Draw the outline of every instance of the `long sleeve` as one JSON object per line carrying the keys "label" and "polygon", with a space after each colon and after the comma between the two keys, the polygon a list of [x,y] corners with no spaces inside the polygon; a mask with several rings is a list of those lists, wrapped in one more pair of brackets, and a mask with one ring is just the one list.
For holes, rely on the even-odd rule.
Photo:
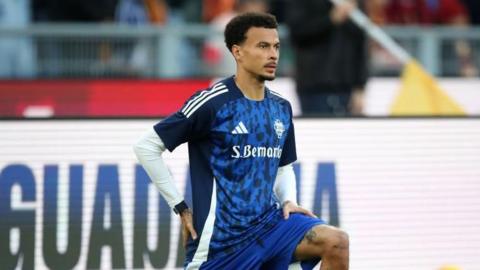
{"label": "long sleeve", "polygon": [[149,129],[136,143],[134,146],[134,151],[139,161],[142,165],[153,183],[171,208],[183,201],[183,196],[180,195],[175,186],[171,175],[162,157],[162,153],[166,150],[164,143],[153,129]]}
{"label": "long sleeve", "polygon": [[292,164],[289,164],[278,168],[278,170],[274,186],[274,191],[281,204],[285,202],[285,201],[289,201],[293,202],[297,204],[297,199],[296,180]]}

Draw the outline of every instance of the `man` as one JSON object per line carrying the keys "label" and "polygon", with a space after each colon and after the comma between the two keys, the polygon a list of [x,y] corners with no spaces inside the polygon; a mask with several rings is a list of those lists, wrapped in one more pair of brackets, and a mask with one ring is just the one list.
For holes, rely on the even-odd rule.
{"label": "man", "polygon": [[[187,252],[185,269],[287,269],[290,263],[301,260],[303,269],[311,269],[322,258],[322,269],[348,270],[348,236],[339,229],[326,225],[309,211],[297,205],[295,177],[291,163],[296,160],[295,140],[290,104],[276,93],[266,88],[264,82],[274,79],[279,56],[279,41],[275,17],[262,13],[246,13],[231,19],[225,30],[225,41],[237,63],[236,75],[222,81],[190,98],[180,110],[156,125],[143,136],[135,146],[137,156],[151,178],[174,211],[180,215]],[[166,149],[172,151],[183,142],[188,142],[192,187],[193,213],[172,184],[172,180],[160,154]]]}
{"label": "man", "polygon": [[296,83],[303,114],[308,115],[314,114],[325,116],[346,116],[353,115],[358,116],[363,114],[364,100],[364,90],[368,76],[367,37],[363,30],[358,27],[349,19],[349,15],[357,6],[362,9],[366,0],[350,0],[338,5],[333,4],[330,0],[305,0],[299,1],[287,0],[286,23],[290,31],[290,39],[295,51]]}

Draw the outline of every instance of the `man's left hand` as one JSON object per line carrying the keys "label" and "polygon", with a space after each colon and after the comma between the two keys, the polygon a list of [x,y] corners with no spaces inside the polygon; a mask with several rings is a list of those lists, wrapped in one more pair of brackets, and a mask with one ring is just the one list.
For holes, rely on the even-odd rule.
{"label": "man's left hand", "polygon": [[288,219],[290,215],[290,213],[301,213],[311,217],[318,218],[312,212],[299,206],[295,203],[291,201],[287,201],[283,203],[283,214],[285,219]]}

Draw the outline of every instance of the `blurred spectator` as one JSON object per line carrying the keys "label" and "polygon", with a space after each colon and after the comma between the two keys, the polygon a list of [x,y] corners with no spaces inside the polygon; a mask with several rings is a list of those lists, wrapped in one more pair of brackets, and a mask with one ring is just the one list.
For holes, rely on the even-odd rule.
{"label": "blurred spectator", "polygon": [[39,3],[34,5],[34,9],[35,17],[43,20],[57,22],[90,22],[113,21],[115,9],[118,0],[97,0],[93,1],[81,0],[40,0]]}
{"label": "blurred spectator", "polygon": [[464,6],[460,0],[390,0],[386,7],[387,18],[389,24],[436,24],[459,25],[464,25],[468,24],[468,16]]}
{"label": "blurred spectator", "polygon": [[469,14],[470,18],[470,23],[475,25],[479,25],[480,23],[480,0],[463,0],[463,2]]}
{"label": "blurred spectator", "polygon": [[363,90],[367,80],[367,41],[366,34],[349,19],[349,14],[357,5],[363,9],[365,1],[350,1],[343,5],[335,6],[328,0],[304,0],[300,1],[290,0],[287,3],[286,21],[290,31],[290,37],[296,53],[296,78],[297,90],[301,103],[303,114],[319,114],[332,116],[339,115],[361,115],[363,108]]}
{"label": "blurred spectator", "polygon": [[[183,16],[181,1],[177,1],[176,5],[169,6],[165,0],[120,0],[116,13],[116,21],[125,24],[141,26],[141,25],[154,24],[162,27],[166,26],[172,29],[178,25],[182,25],[186,23]],[[161,40],[162,53],[162,63],[165,63],[165,67],[162,67],[162,76],[168,77],[191,76],[193,66],[192,59],[195,59],[192,49],[188,41],[182,39],[175,35],[166,33]],[[148,40],[138,40],[132,49],[128,50],[129,56],[129,63],[126,65],[128,70],[133,74],[147,73],[141,71],[149,68],[148,63],[152,50],[148,46]]]}
{"label": "blurred spectator", "polygon": [[149,19],[152,24],[159,24],[161,25],[166,23],[167,21],[167,10],[168,8],[166,3],[162,0],[144,0],[145,9],[146,9]]}
{"label": "blurred spectator", "polygon": [[[402,24],[433,25],[431,24],[454,26],[464,27],[469,25],[469,18],[462,0],[391,0],[386,3],[385,9],[386,23],[391,24]],[[473,60],[472,49],[468,42],[462,40],[454,41],[453,52],[444,51],[444,59],[449,57],[448,53],[456,55],[457,61],[456,66],[457,74],[451,74],[448,72],[442,75],[459,75],[469,77],[478,75],[478,71]]]}
{"label": "blurred spectator", "polygon": [[[161,25],[166,23],[167,17],[167,7],[165,2],[154,0],[119,0],[116,10],[115,17],[116,22],[122,24],[126,24],[134,26],[138,26],[147,25],[151,23]],[[113,53],[110,58],[112,68],[116,69],[118,74],[121,74],[129,76],[137,76],[141,74],[147,74],[149,53],[148,40],[140,39],[142,40],[134,40],[130,42],[124,42],[115,46],[114,45]]]}
{"label": "blurred spectator", "polygon": [[[13,36],[7,36],[9,35],[0,37],[0,78],[12,78],[31,77],[35,75],[35,68],[32,44],[30,38]],[[0,27],[12,27],[16,28],[27,27],[30,23],[31,18],[30,11],[30,0],[0,0]]]}
{"label": "blurred spectator", "polygon": [[34,0],[31,7],[32,13],[32,20],[35,22],[44,21],[48,21],[48,0]]}
{"label": "blurred spectator", "polygon": [[230,12],[234,9],[235,4],[235,0],[203,0],[203,21],[205,22],[209,22],[222,14]]}
{"label": "blurred spectator", "polygon": [[[71,38],[46,38],[44,35],[36,40],[39,75],[47,77],[56,77],[60,76],[77,77],[81,77],[91,75],[79,70],[77,65],[73,65],[70,63],[81,63],[88,66],[88,70],[95,74],[95,66],[102,66],[104,61],[108,61],[111,52],[109,43],[104,40],[89,40],[90,46],[87,50],[80,45],[83,43]],[[117,0],[99,0],[95,1],[73,0],[35,0],[33,7],[35,21],[61,23],[86,23],[113,22]],[[86,40],[82,40],[84,45]]]}
{"label": "blurred spectator", "polygon": [[387,18],[385,10],[386,5],[388,4],[390,0],[371,0],[365,2],[365,9],[366,13],[372,22],[373,22],[378,25],[383,25],[387,23]]}
{"label": "blurred spectator", "polygon": [[286,8],[285,8],[287,0],[270,0],[269,3],[269,12],[274,15],[275,15],[276,18],[278,23],[282,24],[285,22],[285,18]]}
{"label": "blurred spectator", "polygon": [[[203,22],[202,19],[202,11],[203,13],[202,5],[202,1],[196,0],[184,0],[184,3],[182,7],[183,13],[186,21],[190,23],[199,23]],[[171,0],[168,2],[173,1],[177,1],[175,0]]]}
{"label": "blurred spectator", "polygon": [[[145,25],[150,23],[150,16],[155,17],[154,14],[156,14],[157,23],[163,23],[165,19],[165,11],[160,12],[164,14],[160,15],[158,11],[153,14],[149,14],[149,13],[145,5],[144,0],[120,0],[116,9],[115,21],[121,24],[138,25]],[[161,16],[162,18],[158,18]]]}
{"label": "blurred spectator", "polygon": [[233,9],[219,14],[211,20],[210,25],[216,34],[205,42],[203,53],[203,58],[208,68],[210,75],[222,77],[230,76],[234,74],[236,69],[236,63],[230,52],[226,46],[223,37],[223,31],[228,22],[239,13],[250,12],[268,12],[268,7],[267,0],[237,0]]}

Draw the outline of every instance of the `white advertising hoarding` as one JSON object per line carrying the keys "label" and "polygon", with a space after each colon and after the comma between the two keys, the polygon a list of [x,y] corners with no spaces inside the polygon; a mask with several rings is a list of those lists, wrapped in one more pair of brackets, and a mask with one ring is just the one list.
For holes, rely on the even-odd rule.
{"label": "white advertising hoarding", "polygon": [[[365,88],[364,109],[365,116],[386,116],[390,115],[391,108],[402,86],[402,81],[397,78],[370,78]],[[480,115],[480,79],[476,78],[441,78],[436,80],[441,88],[451,98],[460,105],[467,115]],[[293,114],[297,116],[301,115],[301,107],[296,90],[296,85],[294,80],[290,78],[279,78],[266,84],[275,91],[279,92],[291,102]]]}
{"label": "white advertising hoarding", "polygon": [[[313,210],[328,222],[340,226],[349,233],[351,244],[351,269],[360,270],[382,269],[395,270],[437,270],[444,265],[456,265],[465,270],[480,269],[480,119],[295,119],[298,160],[295,168],[300,185],[299,192],[301,204]],[[157,121],[151,120],[47,120],[43,121],[0,121],[0,264],[8,269],[120,268],[175,269],[182,265],[183,254],[179,246],[179,219],[168,209],[136,162],[131,146],[142,132]],[[188,163],[186,147],[182,146],[173,153],[164,155],[180,191],[187,191]]]}

